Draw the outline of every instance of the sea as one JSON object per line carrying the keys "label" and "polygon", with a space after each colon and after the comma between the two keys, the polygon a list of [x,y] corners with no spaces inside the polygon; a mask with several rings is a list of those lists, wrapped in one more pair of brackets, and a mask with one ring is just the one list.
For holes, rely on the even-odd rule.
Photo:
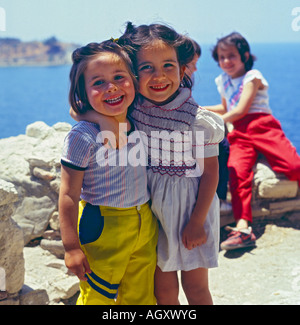
{"label": "sea", "polygon": [[[37,121],[43,121],[50,126],[58,122],[67,122],[73,125],[75,123],[69,115],[68,93],[69,89],[69,74],[71,66],[28,67],[8,67],[0,68],[0,139],[18,135],[25,134],[27,125]],[[286,135],[300,154],[300,43],[283,43],[273,44],[252,44],[251,51],[257,58],[253,66],[262,72],[269,84],[270,106],[275,117],[279,120]],[[212,45],[205,44],[201,46],[202,52],[194,77],[193,95],[200,106],[220,104],[220,98],[213,80],[220,74],[221,70],[211,56]]]}

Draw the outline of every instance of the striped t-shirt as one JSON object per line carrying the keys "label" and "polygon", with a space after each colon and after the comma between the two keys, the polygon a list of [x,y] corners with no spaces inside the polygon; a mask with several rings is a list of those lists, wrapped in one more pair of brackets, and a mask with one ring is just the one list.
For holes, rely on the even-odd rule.
{"label": "striped t-shirt", "polygon": [[[121,208],[131,207],[143,204],[149,200],[149,194],[147,185],[146,162],[141,162],[141,158],[146,157],[142,151],[144,146],[128,141],[127,145],[120,150],[108,149],[103,145],[99,126],[93,123],[82,121],[73,126],[71,130],[65,138],[61,162],[65,166],[78,170],[84,171],[84,175],[81,194],[81,198],[93,205],[100,205]],[[139,131],[134,131],[135,134]]]}

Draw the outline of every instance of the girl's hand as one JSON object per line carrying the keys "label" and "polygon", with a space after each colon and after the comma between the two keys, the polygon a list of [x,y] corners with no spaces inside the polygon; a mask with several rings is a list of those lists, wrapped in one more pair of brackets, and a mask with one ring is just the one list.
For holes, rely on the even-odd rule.
{"label": "girl's hand", "polygon": [[[185,247],[190,250],[197,246],[201,246],[207,242],[207,235],[204,229],[205,220],[217,189],[218,181],[218,156],[212,156],[214,157],[204,158],[204,170],[200,181],[197,200],[189,221],[184,230],[182,236],[182,241]],[[203,164],[203,161],[201,159],[197,159],[199,165]]]}
{"label": "girl's hand", "polygon": [[88,261],[82,250],[79,248],[75,249],[73,249],[65,252],[65,263],[68,269],[73,273],[82,281],[86,281],[87,279],[85,275],[85,273],[90,273],[92,272],[89,265]]}
{"label": "girl's hand", "polygon": [[109,123],[102,123],[102,126],[99,122],[100,127],[102,131],[101,132],[104,146],[109,149],[111,148],[114,149],[121,149],[125,146],[127,145],[127,137],[126,128],[124,128],[125,124],[120,124],[115,120],[111,119]]}
{"label": "girl's hand", "polygon": [[82,121],[86,121],[98,124],[100,128],[102,134],[103,142],[106,148],[111,149],[110,148],[114,149],[118,148],[120,149],[127,145],[127,140],[126,129],[124,129],[124,124],[120,124],[114,117],[104,115],[92,110],[87,111],[85,114],[79,114],[74,111],[72,107],[71,107],[69,112],[72,118],[78,122]]}
{"label": "girl's hand", "polygon": [[207,240],[207,237],[204,228],[204,226],[190,221],[186,226],[183,232],[182,237],[182,241],[185,247],[189,250],[191,250],[196,247],[205,244]]}

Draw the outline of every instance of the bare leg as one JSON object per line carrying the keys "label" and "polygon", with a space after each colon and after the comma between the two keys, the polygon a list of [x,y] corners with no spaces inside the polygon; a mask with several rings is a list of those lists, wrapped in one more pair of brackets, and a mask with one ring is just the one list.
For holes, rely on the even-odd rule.
{"label": "bare leg", "polygon": [[182,271],[181,280],[182,278],[182,286],[185,293],[188,301],[190,305],[213,305],[212,297],[209,290],[208,275],[208,269],[203,268],[200,268],[189,271]]}
{"label": "bare leg", "polygon": [[179,285],[178,281],[177,272],[176,271],[168,272],[162,272],[160,268],[157,265],[155,275],[155,295],[157,300],[157,304],[160,305],[180,305],[178,298],[179,292]]}

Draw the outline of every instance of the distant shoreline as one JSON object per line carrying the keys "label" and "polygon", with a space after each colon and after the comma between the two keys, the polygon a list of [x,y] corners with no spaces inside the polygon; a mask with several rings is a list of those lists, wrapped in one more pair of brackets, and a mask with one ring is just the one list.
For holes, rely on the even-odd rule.
{"label": "distant shoreline", "polygon": [[[61,42],[54,36],[42,41],[23,41],[17,38],[0,38],[0,68],[21,67],[50,67],[71,65],[72,61],[71,57],[74,50],[83,45],[73,43]],[[295,42],[288,42],[274,43],[260,42],[258,43],[253,43],[252,48],[263,46],[276,46],[280,45],[284,47],[294,45],[299,47],[299,43]],[[203,50],[210,52],[214,43],[202,43],[201,46]],[[205,57],[204,51],[203,53]]]}
{"label": "distant shoreline", "polygon": [[71,56],[73,51],[80,46],[78,44],[61,42],[54,37],[54,36],[44,41],[36,41],[24,42],[16,38],[0,38],[0,67],[23,67],[27,66],[32,67],[36,66],[40,67],[55,66],[70,65],[72,62]]}

